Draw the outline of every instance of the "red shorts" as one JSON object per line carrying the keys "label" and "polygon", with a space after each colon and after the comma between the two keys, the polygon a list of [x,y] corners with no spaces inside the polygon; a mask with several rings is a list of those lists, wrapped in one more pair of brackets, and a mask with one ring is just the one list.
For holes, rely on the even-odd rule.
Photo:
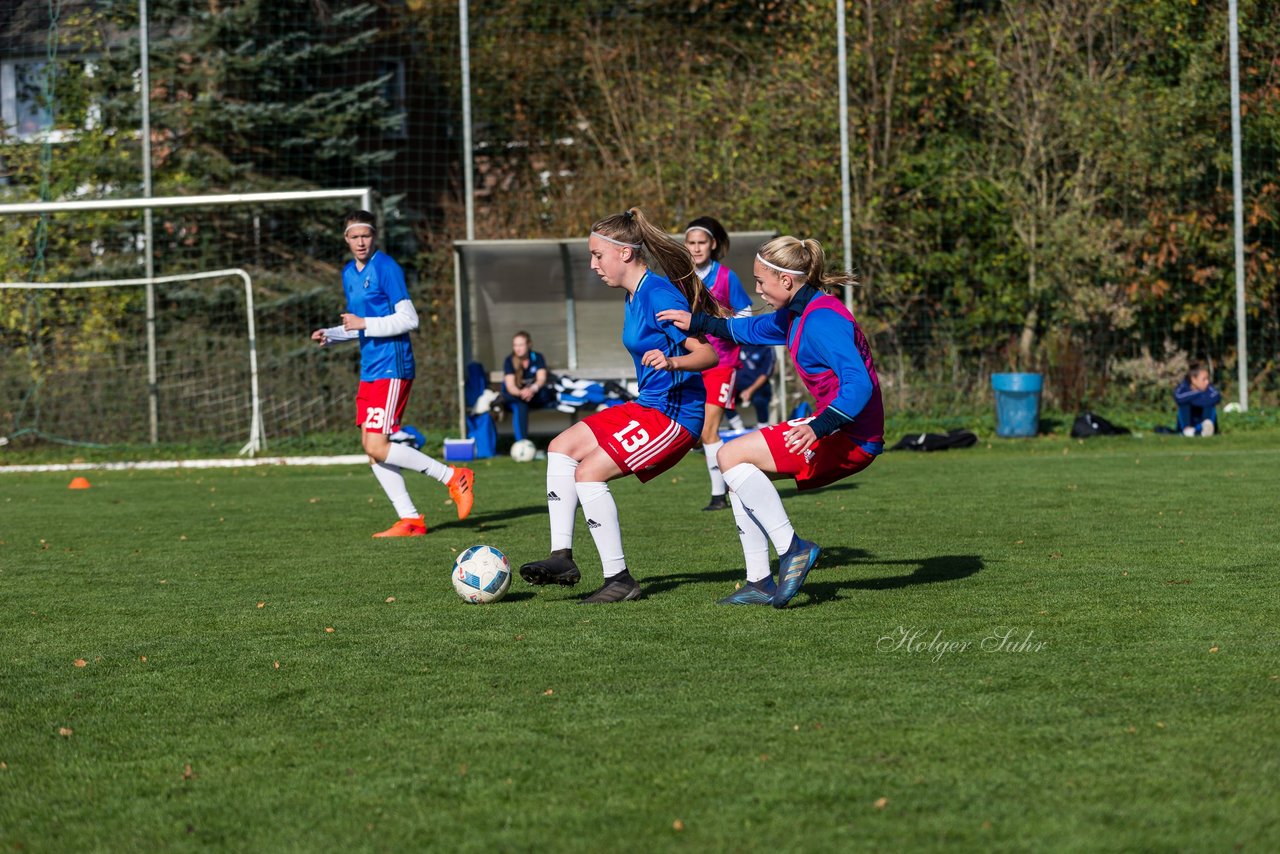
{"label": "red shorts", "polygon": [[641,482],[648,482],[672,467],[696,444],[697,438],[685,428],[656,410],[631,401],[592,414],[582,421],[591,429],[597,441],[624,473],[635,474]]}
{"label": "red shorts", "polygon": [[381,379],[370,382],[360,381],[356,401],[357,418],[356,424],[364,428],[364,432],[388,434],[394,433],[401,426],[401,420],[413,382],[405,379]]}
{"label": "red shorts", "polygon": [[717,366],[702,372],[706,393],[706,400],[707,404],[719,406],[724,409],[731,411],[735,409],[735,396],[734,391],[736,368],[732,366],[726,367]]}
{"label": "red shorts", "polygon": [[857,441],[840,431],[819,439],[802,455],[786,449],[784,434],[794,426],[808,423],[813,418],[804,418],[781,423],[761,430],[771,454],[777,471],[794,477],[798,488],[802,490],[816,488],[831,484],[866,468],[875,460],[875,456],[865,451]]}

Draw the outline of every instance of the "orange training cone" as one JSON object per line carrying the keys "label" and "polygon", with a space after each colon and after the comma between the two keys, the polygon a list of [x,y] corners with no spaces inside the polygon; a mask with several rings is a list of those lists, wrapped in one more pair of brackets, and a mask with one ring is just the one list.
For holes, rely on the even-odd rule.
{"label": "orange training cone", "polygon": [[91,485],[88,479],[82,476],[78,476],[73,478],[69,485],[68,489],[89,489]]}

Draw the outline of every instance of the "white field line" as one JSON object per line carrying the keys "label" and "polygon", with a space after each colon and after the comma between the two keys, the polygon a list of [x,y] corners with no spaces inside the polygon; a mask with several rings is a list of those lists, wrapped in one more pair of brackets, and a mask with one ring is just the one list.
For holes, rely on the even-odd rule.
{"label": "white field line", "polygon": [[361,453],[350,455],[320,456],[259,457],[252,459],[219,459],[90,463],[86,462],[62,464],[26,465],[0,465],[0,473],[28,473],[82,471],[100,470],[104,471],[237,468],[270,465],[296,466],[319,465],[344,465],[367,464],[369,458]]}

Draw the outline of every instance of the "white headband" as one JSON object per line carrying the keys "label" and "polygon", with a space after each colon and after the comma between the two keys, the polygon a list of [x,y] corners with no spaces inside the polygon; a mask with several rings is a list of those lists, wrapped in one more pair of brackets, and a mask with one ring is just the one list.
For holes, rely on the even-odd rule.
{"label": "white headband", "polygon": [[592,234],[610,243],[621,247],[625,247],[634,249],[638,249],[642,248],[642,244],[625,242],[616,239],[603,234],[597,231],[593,231]]}
{"label": "white headband", "polygon": [[807,277],[807,271],[790,269],[779,266],[770,262],[757,253],[755,257],[759,261],[768,267],[780,273],[786,273],[798,276]]}
{"label": "white headband", "polygon": [[344,230],[344,237],[346,237],[351,227],[366,227],[370,228],[371,232],[376,233],[376,229],[374,226],[367,223],[359,222],[353,222],[348,224]]}
{"label": "white headband", "polygon": [[714,240],[715,236],[708,228],[698,225],[694,225],[685,230],[685,235],[692,231],[697,230],[705,232],[710,237]]}

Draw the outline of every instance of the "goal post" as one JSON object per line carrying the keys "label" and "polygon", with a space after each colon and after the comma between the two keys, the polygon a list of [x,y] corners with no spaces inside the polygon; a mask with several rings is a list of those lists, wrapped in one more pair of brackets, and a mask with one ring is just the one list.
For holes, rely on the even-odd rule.
{"label": "goal post", "polygon": [[[78,289],[145,286],[234,277],[239,277],[244,285],[246,334],[248,351],[250,418],[245,445],[239,451],[240,455],[254,456],[266,447],[259,390],[258,366],[252,280],[248,272],[238,268],[147,278],[106,280],[82,282],[52,282],[42,283],[0,282],[0,289],[31,290],[71,290]],[[153,398],[156,384],[154,350],[149,348],[148,396]]]}
{"label": "goal post", "polygon": [[[0,435],[30,435],[77,445],[235,442],[247,456],[262,452],[267,441],[350,429],[351,387],[358,368],[358,347],[321,351],[309,337],[313,329],[334,325],[343,309],[340,270],[348,256],[341,243],[342,214],[358,205],[378,215],[369,188],[72,201],[0,203]],[[144,211],[156,212],[153,242],[143,226]]]}

